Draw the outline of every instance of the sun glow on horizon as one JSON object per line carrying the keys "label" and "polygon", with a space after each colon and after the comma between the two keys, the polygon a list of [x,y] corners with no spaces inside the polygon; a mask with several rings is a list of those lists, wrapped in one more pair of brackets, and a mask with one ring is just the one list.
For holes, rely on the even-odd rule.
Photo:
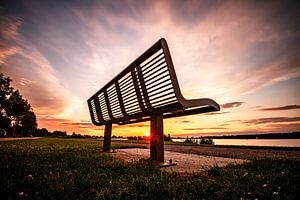
{"label": "sun glow on horizon", "polygon": [[146,134],[145,135],[146,137],[150,137],[150,132],[148,131],[144,133]]}

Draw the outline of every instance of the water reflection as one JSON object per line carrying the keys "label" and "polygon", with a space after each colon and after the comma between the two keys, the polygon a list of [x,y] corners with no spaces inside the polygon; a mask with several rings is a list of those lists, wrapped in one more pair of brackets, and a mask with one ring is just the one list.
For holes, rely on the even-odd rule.
{"label": "water reflection", "polygon": [[[214,144],[217,145],[227,145],[246,146],[266,146],[285,147],[300,147],[300,139],[213,139]],[[172,139],[172,141],[177,142],[183,142],[187,139]],[[200,143],[199,142],[200,139],[194,139],[195,144],[196,143]]]}

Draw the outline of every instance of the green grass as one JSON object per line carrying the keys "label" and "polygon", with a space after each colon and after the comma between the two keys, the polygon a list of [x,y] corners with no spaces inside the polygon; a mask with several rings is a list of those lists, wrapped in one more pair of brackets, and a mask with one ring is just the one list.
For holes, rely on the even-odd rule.
{"label": "green grass", "polygon": [[[0,199],[242,199],[297,199],[300,195],[300,161],[255,160],[242,165],[232,165],[222,168],[215,166],[200,174],[194,174],[190,176],[184,176],[174,173],[160,172],[150,161],[144,160],[134,163],[127,163],[114,159],[108,154],[101,153],[101,146],[99,141],[86,139],[48,139],[0,142]],[[124,143],[124,146],[119,144],[113,148],[128,147],[135,147]]]}

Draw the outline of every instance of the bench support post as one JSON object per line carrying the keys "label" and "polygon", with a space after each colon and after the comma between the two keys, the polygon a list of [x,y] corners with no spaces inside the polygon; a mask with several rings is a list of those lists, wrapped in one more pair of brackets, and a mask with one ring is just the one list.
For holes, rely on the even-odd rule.
{"label": "bench support post", "polygon": [[110,124],[105,124],[104,136],[103,147],[103,152],[109,152],[111,147],[111,137],[112,127],[112,123],[108,123]]}
{"label": "bench support post", "polygon": [[151,135],[150,150],[150,159],[157,162],[158,163],[164,163],[164,147],[163,128],[163,115],[161,114],[157,114],[159,115],[152,115],[151,118],[150,126],[151,130],[150,131]]}

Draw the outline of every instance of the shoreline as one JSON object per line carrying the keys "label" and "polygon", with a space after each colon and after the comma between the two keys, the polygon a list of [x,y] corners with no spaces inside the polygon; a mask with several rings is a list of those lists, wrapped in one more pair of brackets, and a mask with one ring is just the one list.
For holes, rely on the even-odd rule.
{"label": "shoreline", "polygon": [[[213,156],[229,158],[242,159],[252,160],[253,159],[264,159],[268,158],[284,160],[300,160],[300,148],[288,147],[266,147],[268,148],[263,147],[259,147],[253,146],[249,147],[245,146],[239,147],[241,146],[228,146],[226,145],[220,146],[204,145],[206,146],[198,145],[193,145],[171,144],[164,144],[164,151],[171,151],[175,152],[192,154],[209,156]],[[116,145],[121,144],[130,144],[144,148],[150,148],[149,143],[122,142],[118,141],[119,142],[111,142]],[[150,156],[150,151],[149,154]]]}
{"label": "shoreline", "polygon": [[[170,145],[185,146],[189,146],[208,147],[212,147],[229,148],[233,148],[252,149],[273,150],[281,150],[296,151],[300,151],[300,147],[276,146],[255,146],[237,145],[222,145],[204,144],[189,143],[179,142],[172,142],[166,141],[165,140],[164,145]],[[150,143],[149,141],[131,140],[112,140],[112,143],[124,143],[145,145],[149,145]],[[102,141],[104,140],[100,140],[98,141]]]}

